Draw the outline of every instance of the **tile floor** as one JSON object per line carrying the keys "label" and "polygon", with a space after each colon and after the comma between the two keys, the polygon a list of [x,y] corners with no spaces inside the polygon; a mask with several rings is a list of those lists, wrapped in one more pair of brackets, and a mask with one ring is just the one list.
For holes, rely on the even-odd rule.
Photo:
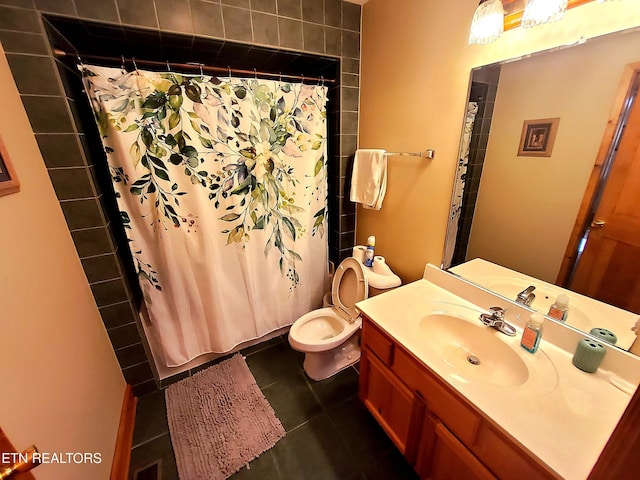
{"label": "tile floor", "polygon": [[[234,480],[389,480],[418,479],[413,471],[357,397],[358,374],[357,368],[351,367],[324,381],[316,382],[307,378],[302,369],[303,355],[290,349],[285,335],[242,351],[258,384],[287,431],[287,435],[273,447],[230,478]],[[129,480],[171,480],[178,479],[175,461],[168,430],[163,391],[140,397],[137,408]],[[147,469],[143,469],[159,460],[159,468]]]}

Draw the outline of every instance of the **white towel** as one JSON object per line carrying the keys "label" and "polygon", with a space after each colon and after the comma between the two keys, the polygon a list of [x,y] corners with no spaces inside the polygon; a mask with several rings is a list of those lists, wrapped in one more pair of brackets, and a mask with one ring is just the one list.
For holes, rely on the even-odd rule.
{"label": "white towel", "polygon": [[352,175],[350,197],[351,201],[363,204],[364,208],[380,210],[386,192],[387,180],[387,155],[385,150],[379,149],[358,149],[355,154]]}

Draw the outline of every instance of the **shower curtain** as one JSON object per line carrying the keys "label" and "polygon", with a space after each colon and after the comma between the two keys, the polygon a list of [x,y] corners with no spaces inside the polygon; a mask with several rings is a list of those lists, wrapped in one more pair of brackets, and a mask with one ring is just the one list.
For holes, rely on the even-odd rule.
{"label": "shower curtain", "polygon": [[462,201],[465,185],[468,166],[471,139],[473,128],[478,110],[478,102],[468,102],[468,104],[459,152],[459,161],[454,182],[454,189],[452,197],[452,203],[445,241],[445,248],[443,262],[443,268],[450,268],[455,250],[459,224],[462,208]]}
{"label": "shower curtain", "polygon": [[326,145],[326,88],[258,79],[225,78],[138,70],[127,74],[119,69],[85,65],[80,67],[103,143],[122,220],[148,312],[168,366],[179,366],[206,352],[226,353],[242,342],[259,337],[287,325],[320,304],[327,274],[327,242],[325,233],[327,212]]}

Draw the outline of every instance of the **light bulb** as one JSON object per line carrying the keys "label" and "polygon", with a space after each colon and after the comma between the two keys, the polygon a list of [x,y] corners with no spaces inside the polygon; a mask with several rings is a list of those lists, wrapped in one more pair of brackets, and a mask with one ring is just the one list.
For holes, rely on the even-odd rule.
{"label": "light bulb", "polygon": [[469,44],[486,44],[495,41],[504,32],[504,11],[501,0],[485,0],[480,3],[475,12],[470,29]]}
{"label": "light bulb", "polygon": [[553,22],[561,19],[565,14],[567,7],[567,0],[527,0],[522,19],[522,26],[525,28],[541,24]]}

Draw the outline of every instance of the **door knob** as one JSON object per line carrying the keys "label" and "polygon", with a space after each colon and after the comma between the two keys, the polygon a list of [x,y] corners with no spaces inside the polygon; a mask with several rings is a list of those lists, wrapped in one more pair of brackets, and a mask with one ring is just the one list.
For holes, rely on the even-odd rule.
{"label": "door knob", "polygon": [[595,220],[591,222],[591,228],[602,228],[605,226],[606,222],[603,220]]}
{"label": "door knob", "polygon": [[12,454],[13,458],[16,460],[12,465],[0,467],[0,480],[10,479],[14,474],[27,472],[39,465],[41,461],[37,458],[34,458],[34,455],[39,453],[36,446],[32,446],[19,454]]}

